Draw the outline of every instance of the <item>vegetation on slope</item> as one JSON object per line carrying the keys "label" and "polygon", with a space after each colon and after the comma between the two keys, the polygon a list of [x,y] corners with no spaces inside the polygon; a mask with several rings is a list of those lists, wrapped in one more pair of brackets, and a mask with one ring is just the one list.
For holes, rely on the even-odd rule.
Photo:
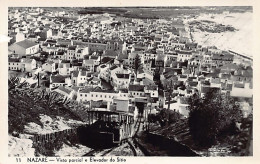
{"label": "vegetation on slope", "polygon": [[198,95],[195,95],[189,99],[189,106],[190,110],[189,117],[189,122],[190,132],[197,143],[204,146],[214,144],[216,141],[218,136],[222,134],[225,130],[231,133],[234,133],[236,129],[236,123],[241,121],[242,117],[242,113],[238,104],[230,97],[222,95],[216,91],[213,91],[206,94],[205,97],[200,98]]}
{"label": "vegetation on slope", "polygon": [[80,120],[80,118],[73,113],[68,109],[68,100],[64,100],[61,96],[56,93],[50,93],[40,88],[35,89],[33,88],[29,88],[26,82],[20,84],[19,78],[10,78],[9,81],[9,89],[8,112],[8,117],[9,133],[15,132],[22,133],[24,129],[24,125],[30,122],[33,122],[42,126],[41,122],[39,120],[39,115],[44,114],[54,118],[58,116],[64,117],[64,119],[69,119]]}
{"label": "vegetation on slope", "polygon": [[[189,102],[190,108],[190,113],[188,119],[182,119],[175,113],[170,114],[171,123],[167,126],[161,126],[157,124],[161,118],[165,118],[165,112],[163,111],[156,115],[149,115],[148,119],[152,123],[149,130],[157,134],[165,136],[165,138],[171,138],[189,147],[193,150],[204,156],[245,156],[252,155],[252,126],[253,120],[252,114],[245,118],[243,118],[240,108],[237,103],[238,100],[230,97],[224,97],[218,93],[213,91],[202,98],[196,95],[190,98]],[[250,100],[246,101],[250,103]]]}

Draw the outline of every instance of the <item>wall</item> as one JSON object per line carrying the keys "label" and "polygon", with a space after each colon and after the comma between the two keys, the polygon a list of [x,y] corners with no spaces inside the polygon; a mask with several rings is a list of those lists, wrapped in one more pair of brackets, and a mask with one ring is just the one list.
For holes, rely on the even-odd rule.
{"label": "wall", "polygon": [[42,66],[43,69],[49,72],[52,72],[52,68],[50,64],[46,63],[45,62]]}
{"label": "wall", "polygon": [[34,54],[38,52],[39,50],[39,45],[35,45],[35,46],[30,47],[26,49],[26,54]]}
{"label": "wall", "polygon": [[249,86],[246,85],[247,84],[249,83],[246,83],[245,85],[245,88],[239,88],[233,87],[231,92],[230,93],[231,96],[238,97],[244,97],[251,98],[253,95],[253,89],[250,89]]}
{"label": "wall", "polygon": [[21,68],[21,63],[15,62],[9,62],[8,67],[9,70],[20,70]]}
{"label": "wall", "polygon": [[145,90],[145,93],[150,93],[150,96],[153,97],[158,97],[159,95],[158,94],[158,90]]}
{"label": "wall", "polygon": [[42,135],[35,135],[31,137],[31,138],[33,142],[33,148],[35,148],[35,156],[55,156],[55,151],[61,149],[64,143],[68,143],[72,145],[80,143],[78,131],[78,128],[73,128],[75,129],[68,129],[61,131],[51,133]]}
{"label": "wall", "polygon": [[68,64],[60,63],[63,64],[63,68],[59,68],[59,74],[62,75],[69,75],[70,71],[70,66]]}
{"label": "wall", "polygon": [[130,81],[130,79],[116,78],[118,77],[112,79],[115,79],[112,81],[115,81],[111,84],[115,87],[117,88],[115,89],[128,89]]}
{"label": "wall", "polygon": [[24,55],[26,54],[26,50],[22,47],[16,44],[14,44],[8,47],[8,49],[12,51],[15,51],[15,54]]}
{"label": "wall", "polygon": [[121,111],[128,112],[128,99],[126,100],[122,100],[117,99],[113,100],[116,102],[117,111]]}
{"label": "wall", "polygon": [[55,87],[61,86],[65,86],[65,83],[51,83],[50,88],[50,90]]}
{"label": "wall", "polygon": [[90,100],[95,101],[97,101],[102,100],[107,102],[111,102],[113,101],[113,97],[117,96],[118,94],[119,93],[114,93],[98,92],[82,93],[78,92],[77,97],[77,101],[92,101]]}
{"label": "wall", "polygon": [[153,80],[153,75],[148,73],[144,73],[146,72],[139,74],[138,73],[137,78],[147,78],[151,80]]}
{"label": "wall", "polygon": [[61,136],[65,136],[63,135],[67,136],[75,134],[77,134],[77,129],[65,129],[67,130],[59,131],[55,132],[41,135],[35,135],[30,138],[31,139],[32,139],[34,143],[41,142],[41,143],[50,142],[51,140],[55,140],[57,138]]}
{"label": "wall", "polygon": [[192,56],[191,54],[178,54],[177,61],[181,61],[190,60]]}
{"label": "wall", "polygon": [[139,97],[143,97],[144,96],[144,92],[134,91],[129,91],[129,96]]}

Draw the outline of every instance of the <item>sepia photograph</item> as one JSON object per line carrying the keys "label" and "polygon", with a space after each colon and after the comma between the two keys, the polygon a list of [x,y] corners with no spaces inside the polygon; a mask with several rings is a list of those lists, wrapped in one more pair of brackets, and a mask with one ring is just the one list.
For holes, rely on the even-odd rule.
{"label": "sepia photograph", "polygon": [[[251,5],[206,5],[196,6],[178,5],[158,6],[154,5],[130,6],[126,5],[92,6],[86,5],[79,6],[55,5],[33,6],[29,5],[19,7],[11,6],[7,7],[7,54],[2,54],[7,57],[5,67],[8,82],[7,115],[7,140],[7,157],[34,157],[26,162],[33,162],[40,157],[95,157],[118,157],[118,162],[126,162],[124,157],[253,157],[253,142],[255,138],[253,128],[253,93],[255,93],[253,82],[254,34],[254,16],[255,8]],[[91,162],[106,162],[99,159]]]}

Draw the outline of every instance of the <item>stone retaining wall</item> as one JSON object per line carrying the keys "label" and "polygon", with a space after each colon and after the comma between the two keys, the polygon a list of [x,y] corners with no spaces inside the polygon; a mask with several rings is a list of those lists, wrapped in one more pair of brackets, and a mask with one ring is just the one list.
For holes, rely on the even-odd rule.
{"label": "stone retaining wall", "polygon": [[61,131],[59,131],[51,133],[39,135],[34,135],[34,136],[30,138],[30,139],[34,140],[32,141],[36,143],[40,142],[44,143],[55,140],[58,137],[64,136],[77,135],[77,128],[73,128],[75,129],[68,129]]}

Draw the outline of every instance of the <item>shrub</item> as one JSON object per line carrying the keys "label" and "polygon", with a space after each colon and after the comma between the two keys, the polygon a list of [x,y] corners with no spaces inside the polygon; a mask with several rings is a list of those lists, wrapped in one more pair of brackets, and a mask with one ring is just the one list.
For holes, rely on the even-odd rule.
{"label": "shrub", "polygon": [[[23,91],[18,90],[14,87],[9,89],[9,93],[8,114],[8,126],[9,124],[8,130],[10,134],[14,131],[16,132],[20,132],[22,133],[24,129],[24,125],[25,125],[30,122],[33,122],[37,124],[42,125],[39,119],[39,114],[44,114],[54,118],[57,116],[61,116],[65,118],[66,119],[70,119],[81,120],[80,118],[70,111],[68,106],[65,105],[69,102],[68,101],[62,100],[57,96],[51,93],[51,94],[44,92],[43,93],[36,91],[33,89],[26,89]],[[11,87],[11,85],[8,86]]]}
{"label": "shrub", "polygon": [[[159,113],[155,115],[156,114],[149,114],[148,117],[148,121],[153,123],[158,122],[159,122],[159,123],[161,127],[165,126],[167,121],[168,121],[168,125],[172,124],[176,122],[181,118],[181,114],[175,111],[176,110],[161,109]],[[169,120],[167,120],[167,111],[169,114]]]}
{"label": "shrub", "polygon": [[190,111],[189,116],[189,124],[190,132],[193,137],[194,141],[198,144],[202,146],[209,146],[215,143],[217,138],[220,133],[226,130],[232,131],[234,123],[238,121],[242,118],[240,108],[231,97],[221,95],[218,91],[213,91],[208,93],[202,98],[197,95],[190,97],[189,102],[189,107]]}

